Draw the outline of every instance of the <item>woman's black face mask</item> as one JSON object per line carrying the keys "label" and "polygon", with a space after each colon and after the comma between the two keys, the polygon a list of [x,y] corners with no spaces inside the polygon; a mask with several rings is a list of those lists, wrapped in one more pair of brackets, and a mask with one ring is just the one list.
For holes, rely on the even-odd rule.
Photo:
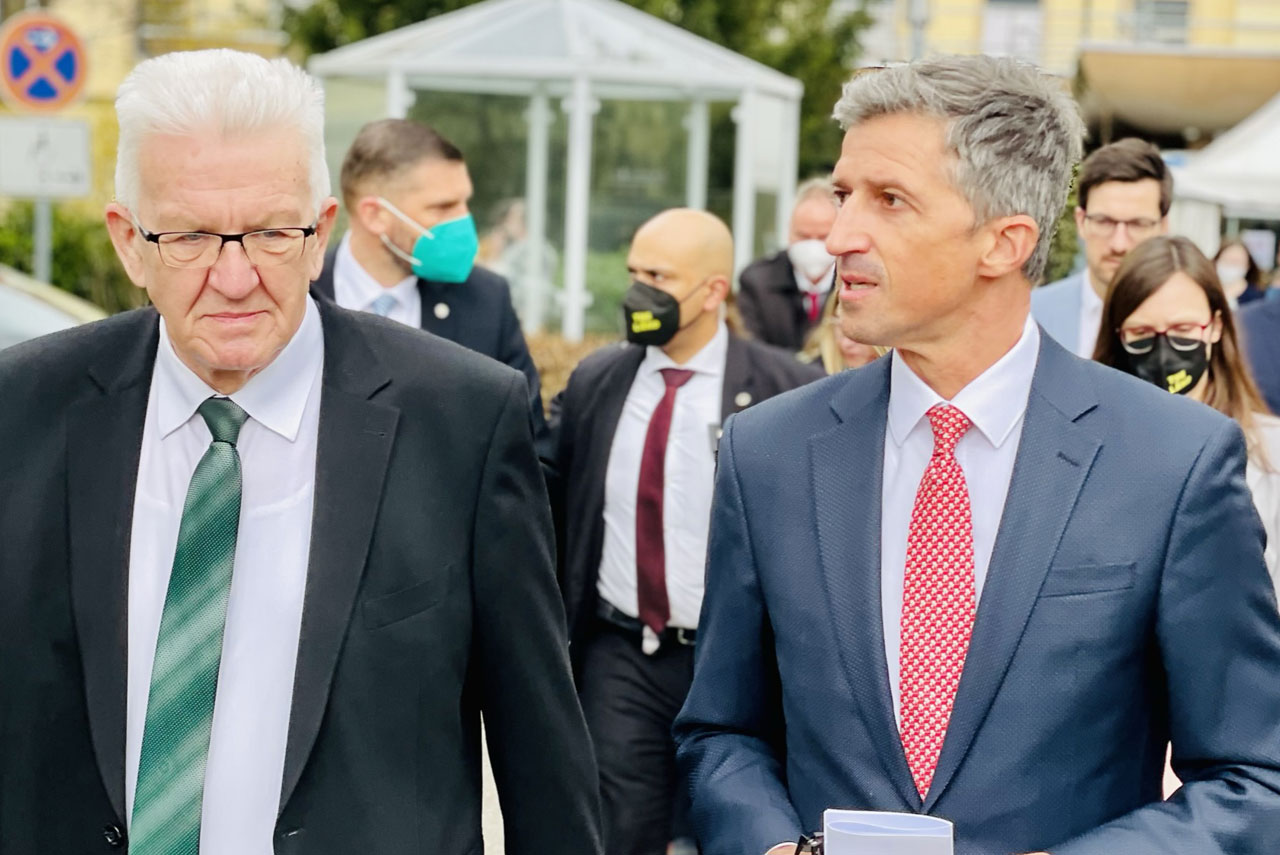
{"label": "woman's black face mask", "polygon": [[1174,349],[1165,335],[1157,335],[1150,351],[1140,354],[1126,353],[1131,373],[1174,394],[1186,394],[1196,387],[1208,369],[1209,360],[1207,344],[1201,340],[1194,348],[1187,350]]}

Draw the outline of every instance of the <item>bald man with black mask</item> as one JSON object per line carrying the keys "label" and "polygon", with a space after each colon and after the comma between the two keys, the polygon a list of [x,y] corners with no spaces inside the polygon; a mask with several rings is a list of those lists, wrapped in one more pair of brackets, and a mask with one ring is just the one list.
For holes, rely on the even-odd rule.
{"label": "bald man with black mask", "polygon": [[719,426],[728,415],[822,376],[817,367],[799,363],[790,352],[734,336],[725,320],[732,275],[732,238],[722,221],[703,211],[674,209],[660,213],[636,231],[626,262],[632,282],[622,304],[627,342],[603,348],[584,359],[552,406],[552,457],[545,461],[558,530],[561,581],[569,618],[576,678],[599,762],[608,851],[613,855],[663,855],[669,842],[684,832],[670,729],[692,679],[692,654],[702,596],[706,546]]}

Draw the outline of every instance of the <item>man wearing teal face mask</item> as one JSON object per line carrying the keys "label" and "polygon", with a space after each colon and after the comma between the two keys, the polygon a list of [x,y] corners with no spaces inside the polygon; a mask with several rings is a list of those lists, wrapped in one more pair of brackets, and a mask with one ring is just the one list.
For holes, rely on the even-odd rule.
{"label": "man wearing teal face mask", "polygon": [[434,130],[422,124],[402,119],[383,119],[363,127],[345,156],[341,170],[341,190],[349,218],[349,230],[327,255],[323,271],[313,285],[317,293],[347,308],[373,312],[453,341],[516,368],[527,377],[534,434],[541,439],[546,429],[540,394],[540,381],[515,313],[507,280],[474,264],[478,245],[475,225],[468,208],[473,186],[461,151]]}

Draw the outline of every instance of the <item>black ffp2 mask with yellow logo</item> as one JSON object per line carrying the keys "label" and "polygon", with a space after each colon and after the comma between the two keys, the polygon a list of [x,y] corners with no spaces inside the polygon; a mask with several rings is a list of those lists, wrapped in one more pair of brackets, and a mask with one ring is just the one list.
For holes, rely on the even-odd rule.
{"label": "black ffp2 mask with yellow logo", "polygon": [[[639,345],[660,347],[668,343],[680,329],[680,308],[682,301],[662,290],[640,281],[633,281],[623,297],[622,308],[625,333],[628,341]],[[684,299],[689,298],[701,288],[704,282],[692,290]]]}
{"label": "black ffp2 mask with yellow logo", "polygon": [[1149,352],[1142,354],[1127,354],[1131,373],[1174,394],[1186,394],[1195,388],[1207,370],[1209,361],[1207,345],[1202,340],[1192,350],[1178,350],[1171,345],[1165,336],[1158,336]]}

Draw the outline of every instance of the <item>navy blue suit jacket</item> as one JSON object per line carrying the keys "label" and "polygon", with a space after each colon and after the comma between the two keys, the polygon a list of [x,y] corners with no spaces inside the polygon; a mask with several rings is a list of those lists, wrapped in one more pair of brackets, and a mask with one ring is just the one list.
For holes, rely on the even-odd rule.
{"label": "navy blue suit jacket", "polygon": [[[730,418],[722,439],[693,686],[675,728],[679,763],[692,791],[694,822],[704,855],[754,855],[819,827],[825,807],[927,812],[955,822],[957,855],[1006,855],[1047,849],[1055,855],[1274,855],[1280,845],[1280,620],[1263,561],[1263,533],[1244,480],[1245,446],[1237,425],[1208,408],[1070,354],[1046,335],[1042,342],[1013,475],[950,725],[931,789],[923,803],[914,789],[895,724],[884,649],[880,592],[881,475],[889,388],[888,359],[797,390]],[[1174,768],[1186,783],[1169,802],[1160,802],[1165,747],[1172,739]]]}
{"label": "navy blue suit jacket", "polygon": [[1280,413],[1280,300],[1266,299],[1241,309],[1237,316],[1244,346],[1254,378],[1268,405],[1276,413]]}

